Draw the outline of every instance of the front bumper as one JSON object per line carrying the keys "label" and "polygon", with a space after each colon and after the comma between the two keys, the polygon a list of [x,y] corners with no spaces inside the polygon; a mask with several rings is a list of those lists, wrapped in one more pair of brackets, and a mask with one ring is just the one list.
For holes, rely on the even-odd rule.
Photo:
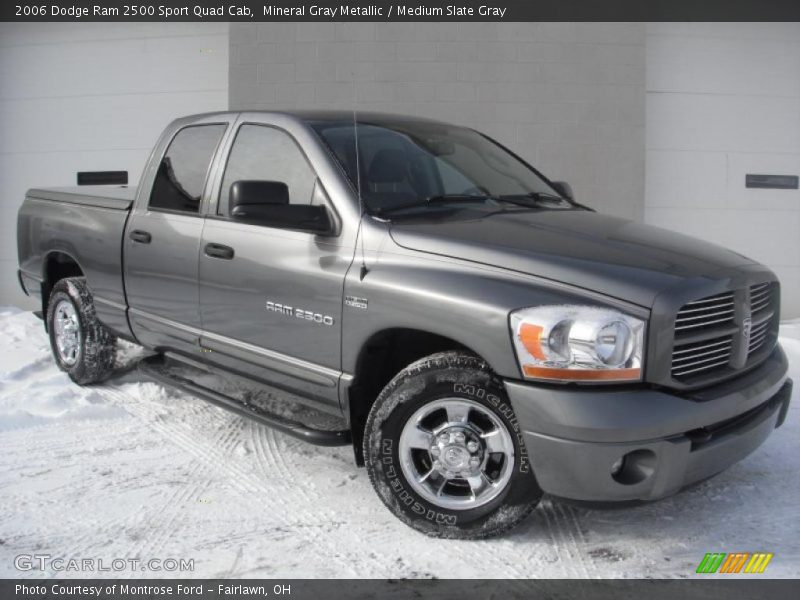
{"label": "front bumper", "polygon": [[685,486],[720,472],[743,458],[759,446],[784,419],[790,402],[792,382],[787,379],[788,363],[783,350],[778,346],[762,365],[742,376],[712,387],[680,396],[656,389],[591,389],[572,387],[539,386],[507,380],[505,386],[521,428],[533,470],[542,489],[552,495],[579,500],[603,501],[652,500],[667,496]]}

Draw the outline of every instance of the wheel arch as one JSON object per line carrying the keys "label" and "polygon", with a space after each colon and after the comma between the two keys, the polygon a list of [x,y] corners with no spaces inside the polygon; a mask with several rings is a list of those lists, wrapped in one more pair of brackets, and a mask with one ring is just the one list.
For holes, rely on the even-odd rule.
{"label": "wheel arch", "polygon": [[[43,261],[43,266],[41,290],[42,308],[42,314],[47,316],[49,298],[53,288],[60,280],[71,277],[82,277],[86,275],[76,259],[70,254],[62,250],[53,250],[46,254]],[[45,327],[47,330],[47,319],[44,318]]]}
{"label": "wheel arch", "polygon": [[369,411],[383,388],[403,369],[417,360],[436,353],[446,351],[460,351],[471,354],[485,361],[477,352],[460,342],[449,337],[420,329],[400,327],[384,328],[372,334],[361,347],[355,362],[355,373],[346,395],[347,406],[345,411],[348,416],[353,440],[356,461],[359,466],[363,466],[363,453],[362,446],[364,429]]}

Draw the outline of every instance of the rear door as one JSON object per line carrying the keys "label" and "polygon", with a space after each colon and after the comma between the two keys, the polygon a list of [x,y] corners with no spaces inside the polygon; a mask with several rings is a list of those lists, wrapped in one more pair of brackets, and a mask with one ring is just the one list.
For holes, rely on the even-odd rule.
{"label": "rear door", "polygon": [[143,176],[139,198],[129,220],[123,243],[125,282],[131,327],[138,340],[146,346],[197,352],[201,327],[198,297],[198,258],[203,225],[202,206],[206,199],[207,184],[213,161],[233,117],[220,115],[201,119],[180,127],[162,140],[154,152],[160,153],[160,161],[151,160],[150,171]]}
{"label": "rear door", "polygon": [[285,130],[265,123],[243,123],[238,127],[224,168],[216,205],[209,208],[200,251],[200,306],[204,332],[201,343],[206,353],[204,358],[227,366],[329,405],[338,407],[337,385],[340,374],[341,314],[344,276],[353,258],[353,245],[343,244],[340,237],[325,237],[310,233],[237,222],[229,218],[228,199],[231,184],[240,180],[280,181],[287,184],[290,203],[323,203],[332,208],[324,188],[306,155],[294,137]]}

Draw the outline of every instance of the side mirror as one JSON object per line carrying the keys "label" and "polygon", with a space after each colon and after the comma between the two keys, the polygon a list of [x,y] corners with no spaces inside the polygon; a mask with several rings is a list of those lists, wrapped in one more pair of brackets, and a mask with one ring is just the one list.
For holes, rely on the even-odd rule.
{"label": "side mirror", "polygon": [[229,198],[229,211],[232,216],[243,215],[263,205],[284,205],[289,204],[289,192],[287,186],[284,182],[252,180],[239,180],[231,184]]}
{"label": "side mirror", "polygon": [[323,235],[332,233],[333,227],[331,219],[327,209],[323,206],[301,205],[293,204],[279,205],[263,205],[258,209],[257,213],[241,217],[234,214],[234,219],[255,224],[284,229],[289,229],[309,232]]}
{"label": "side mirror", "polygon": [[555,181],[551,182],[551,186],[563,197],[567,198],[569,200],[574,201],[575,197],[572,189],[569,183],[562,181]]}
{"label": "side mirror", "polygon": [[326,206],[290,204],[288,188],[284,182],[264,181],[241,181],[234,182],[231,187],[229,204],[231,218],[241,222],[278,228],[305,231],[323,235],[333,232],[333,223]]}

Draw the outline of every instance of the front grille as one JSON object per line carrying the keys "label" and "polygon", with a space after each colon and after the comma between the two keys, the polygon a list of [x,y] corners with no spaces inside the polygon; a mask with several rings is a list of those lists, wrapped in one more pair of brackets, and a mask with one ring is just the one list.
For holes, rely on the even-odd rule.
{"label": "front grille", "polygon": [[748,356],[755,354],[762,348],[769,338],[770,326],[773,319],[769,318],[774,310],[775,289],[776,287],[773,283],[767,282],[765,283],[757,284],[750,286],[750,305],[753,324],[752,324],[748,349]]}
{"label": "front grille", "polygon": [[[752,284],[746,288],[719,293],[688,302],[677,311],[675,318],[671,373],[673,381],[686,385],[700,385],[734,375],[737,370],[756,364],[765,357],[774,345],[777,335],[778,284],[774,282]],[[749,336],[747,336],[747,317],[751,318]]]}
{"label": "front grille", "polygon": [[751,312],[754,316],[762,312],[771,308],[775,286],[769,282],[758,284],[756,284],[750,287],[750,296]]}
{"label": "front grille", "polygon": [[733,337],[729,335],[708,340],[704,340],[680,346],[673,351],[672,372],[673,377],[680,378],[714,369],[729,363],[731,355],[733,342]]}
{"label": "front grille", "polygon": [[735,309],[733,292],[727,292],[687,303],[677,312],[675,328],[676,332],[682,332],[703,329],[732,322],[734,315]]}

